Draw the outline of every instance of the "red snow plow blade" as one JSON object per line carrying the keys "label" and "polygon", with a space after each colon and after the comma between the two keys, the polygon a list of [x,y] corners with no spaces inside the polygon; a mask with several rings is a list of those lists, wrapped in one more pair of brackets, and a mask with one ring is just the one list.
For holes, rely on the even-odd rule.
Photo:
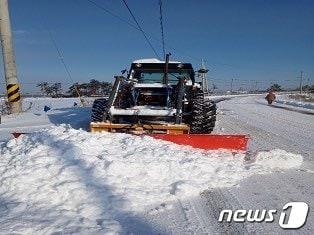
{"label": "red snow plow blade", "polygon": [[154,138],[172,142],[181,145],[187,145],[196,148],[208,150],[216,150],[221,149],[237,151],[246,151],[249,137],[245,135],[223,135],[201,134],[151,134],[150,136],[154,137]]}

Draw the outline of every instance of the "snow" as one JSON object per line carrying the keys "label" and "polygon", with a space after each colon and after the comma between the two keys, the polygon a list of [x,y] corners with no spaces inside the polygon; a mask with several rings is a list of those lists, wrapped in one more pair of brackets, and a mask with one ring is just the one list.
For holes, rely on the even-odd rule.
{"label": "snow", "polygon": [[133,116],[131,115],[144,116],[156,116],[154,115],[163,116],[171,116],[175,115],[176,111],[176,109],[162,107],[160,106],[151,106],[145,105],[143,106],[135,106],[131,108],[125,109],[118,108],[112,107],[110,109],[110,113],[113,115],[128,115]]}
{"label": "snow", "polygon": [[[314,103],[312,102],[306,102],[301,100],[297,100],[292,98],[290,98],[286,95],[281,95],[276,98],[275,103],[282,104],[289,106],[297,107],[307,109],[314,110]],[[314,114],[314,111],[313,112]]]}
{"label": "snow", "polygon": [[0,219],[0,226],[3,233],[55,233],[63,231],[70,233],[112,232],[116,233],[125,232],[122,216],[140,216],[150,205],[164,205],[171,208],[172,202],[195,196],[208,188],[229,187],[236,185],[243,179],[253,175],[270,173],[292,168],[298,168],[302,163],[302,156],[294,154],[281,150],[275,150],[258,153],[255,161],[245,161],[245,154],[233,154],[229,152],[208,152],[179,146],[145,136],[145,137],[121,134],[100,133],[96,134],[74,129],[66,125],[62,125],[41,131],[12,140],[1,146],[1,161],[0,165],[1,183],[0,191],[3,201],[9,203],[9,207],[4,210]]}
{"label": "snow", "polygon": [[233,98],[250,97],[257,97],[261,96],[265,97],[267,95],[263,94],[228,94],[224,95],[208,95],[204,97],[207,99],[209,99],[217,103],[223,101],[227,100],[231,100]]}
{"label": "snow", "polygon": [[[73,107],[75,101],[79,106],[80,104],[80,99],[78,98],[60,98],[40,97],[30,97],[28,98],[24,98],[22,99],[23,107],[23,111],[25,112],[38,113],[44,113],[44,109],[43,111],[44,106],[47,106],[55,110],[65,108],[69,108]],[[91,105],[93,101],[96,98],[84,97],[82,98],[87,105]],[[0,97],[0,104],[4,102],[4,99]]]}
{"label": "snow", "polygon": [[[147,59],[141,59],[133,61],[133,63],[165,63],[165,61],[161,61],[161,60],[154,58],[149,58]],[[169,63],[180,63],[182,62],[176,61],[169,61]]]}
{"label": "snow", "polygon": [[166,88],[170,87],[166,85],[161,83],[138,83],[134,84],[134,87],[137,88]]}
{"label": "snow", "polygon": [[[90,107],[79,107],[80,103],[79,98],[26,98],[23,101],[23,108],[24,112],[21,114],[5,115],[1,116],[0,133],[0,142],[6,140],[11,137],[11,132],[17,132],[28,133],[36,130],[40,130],[47,127],[52,127],[61,123],[71,124],[75,128],[81,127],[87,129],[89,122],[90,111]],[[94,98],[84,98],[85,103],[90,106]],[[46,113],[44,110],[44,106],[48,106],[52,109]],[[78,107],[73,107],[75,101],[78,105]]]}
{"label": "snow", "polygon": [[[271,224],[247,225],[247,230],[237,230],[239,225],[232,224],[228,227],[216,226],[217,220],[211,214],[223,208],[250,209],[257,207],[279,209],[285,203],[292,200],[313,203],[313,133],[314,123],[311,115],[267,105],[263,96],[247,96],[245,97],[234,97],[218,103],[217,125],[214,132],[250,134],[251,138],[250,152],[246,154],[217,151],[204,151],[181,146],[144,136],[108,133],[88,133],[88,128],[90,107],[73,107],[74,102],[79,103],[78,99],[29,98],[24,101],[33,104],[26,112],[19,115],[2,116],[0,127],[0,231],[4,234],[106,234],[152,234],[172,234],[237,233],[245,231],[265,233],[283,232]],[[22,131],[30,133],[13,140],[10,134],[14,131]],[[314,227],[310,216],[305,229]],[[47,104],[53,108],[45,114],[43,107]]]}
{"label": "snow", "polygon": [[[218,103],[218,113],[215,132],[234,133],[240,133],[249,134],[251,138],[250,145],[250,151],[258,151],[276,148],[283,149],[290,152],[302,154],[308,161],[313,161],[312,157],[314,152],[313,144],[314,140],[313,129],[314,131],[314,125],[312,113],[307,112],[300,112],[300,110],[292,109],[275,105],[267,105],[267,103],[263,96],[251,96],[247,97],[236,98]],[[301,109],[304,111],[307,109]]]}

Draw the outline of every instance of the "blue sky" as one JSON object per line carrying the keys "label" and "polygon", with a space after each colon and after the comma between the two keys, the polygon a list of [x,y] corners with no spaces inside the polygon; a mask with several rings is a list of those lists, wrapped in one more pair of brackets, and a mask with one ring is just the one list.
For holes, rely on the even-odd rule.
{"label": "blue sky", "polygon": [[[202,57],[210,71],[208,75],[220,89],[229,88],[231,78],[235,78],[234,87],[251,88],[257,80],[258,87],[263,88],[274,82],[287,86],[297,86],[300,70],[304,70],[305,80],[314,78],[314,0],[308,0],[200,0],[196,1],[178,0],[163,0],[165,37],[167,45],[166,50],[172,53],[172,59],[193,63],[196,69],[199,65]],[[154,54],[145,41],[142,34],[124,22],[106,13],[86,0],[9,0],[19,78],[24,91],[29,91],[36,85],[30,84],[40,81],[63,82],[65,87],[70,82],[49,36],[50,31],[64,55],[64,59],[71,71],[73,80],[80,82],[95,79],[109,81],[124,68],[128,67],[132,60],[140,58],[153,58]],[[143,28],[149,36],[157,52],[161,54],[158,0],[127,0],[129,5]],[[118,0],[93,0],[100,5],[133,24],[132,19],[122,2]],[[2,74],[1,82],[5,82]]]}

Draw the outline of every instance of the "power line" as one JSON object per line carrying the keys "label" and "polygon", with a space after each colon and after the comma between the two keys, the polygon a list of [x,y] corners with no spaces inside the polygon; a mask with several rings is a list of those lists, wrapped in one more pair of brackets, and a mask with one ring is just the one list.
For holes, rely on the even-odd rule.
{"label": "power line", "polygon": [[153,51],[157,58],[160,58],[158,54],[148,38],[146,34],[142,28],[139,24],[133,13],[129,7],[126,1],[124,0],[122,0],[124,4],[128,10],[137,26],[142,33],[146,41],[149,45],[150,47]]}
{"label": "power line", "polygon": [[[74,83],[72,76],[68,67],[66,63],[65,62],[63,55],[54,38],[50,30],[48,30],[49,36],[58,54],[60,60],[63,65],[64,68],[70,80]],[[74,88],[79,98],[82,105],[84,105],[84,103],[82,99],[79,91],[76,85],[74,85]]]}
{"label": "power line", "polygon": [[162,47],[164,59],[166,57],[165,48],[164,30],[163,23],[162,5],[162,0],[159,0],[159,5],[160,21],[161,32],[162,42]]}
{"label": "power line", "polygon": [[[127,20],[114,13],[103,6],[99,4],[92,0],[86,0],[98,8],[112,16],[125,23],[131,27],[139,31],[144,35],[145,39],[156,56],[159,58],[159,56],[149,40],[148,36],[147,35],[140,26],[135,18],[134,18],[133,18],[137,26],[131,23]],[[130,13],[133,17],[135,16],[130,12],[130,8],[126,5]],[[125,2],[124,4],[126,4]],[[154,39],[156,39],[155,37]]]}
{"label": "power line", "polygon": [[[99,4],[92,0],[85,0],[88,2],[92,4],[96,7],[107,13],[112,16],[125,23],[131,27],[139,31],[141,31],[141,29],[124,18],[114,13],[103,6]],[[198,58],[187,53],[185,51],[179,50],[168,43],[164,43],[164,45],[173,50],[177,51],[179,54],[184,55],[192,59],[192,60],[199,61],[202,59],[200,58]],[[220,65],[230,67],[234,67],[236,66],[224,63],[221,63],[213,61],[207,61],[209,62],[213,65]],[[156,37],[151,35],[148,37],[147,33],[146,36],[148,38],[154,39],[155,41],[162,42],[161,40]],[[153,53],[157,54],[156,51],[155,49]],[[159,56],[157,55],[156,56],[159,58]]]}
{"label": "power line", "polygon": [[73,83],[73,80],[69,69],[67,65],[64,60],[63,55],[56,42],[50,30],[48,30],[48,33],[51,40],[57,52],[59,58],[69,78]]}
{"label": "power line", "polygon": [[[38,15],[41,19],[41,24],[42,28],[46,30],[48,33],[50,39],[57,52],[57,54],[65,70],[68,77],[71,81],[73,83],[74,83],[70,70],[66,63],[64,59],[63,54],[61,50],[58,46],[57,43],[50,30],[49,31],[45,25],[44,20],[41,14],[40,15],[40,11],[37,12]],[[82,105],[84,105],[84,103],[82,99],[79,91],[76,86],[75,84],[74,87],[74,88],[79,98]]]}
{"label": "power line", "polygon": [[[141,31],[141,29],[131,23],[127,20],[114,13],[103,6],[99,4],[92,0],[86,0],[86,1],[91,3],[96,7],[121,21],[125,23],[131,27],[139,31]],[[198,61],[201,59],[190,55],[185,52],[182,51],[175,48],[169,44],[168,43],[164,43],[167,47],[171,48],[171,49],[179,52],[179,54],[185,55],[196,61]],[[150,35],[150,38],[155,40],[159,42],[163,42],[161,40],[154,36]],[[146,36],[148,37],[147,33]]]}
{"label": "power line", "polygon": [[101,5],[92,0],[85,0],[91,3],[98,8],[102,10],[112,16],[127,24],[133,28],[140,31],[140,28],[139,28],[131,23],[127,20],[123,18],[118,15],[107,9]]}

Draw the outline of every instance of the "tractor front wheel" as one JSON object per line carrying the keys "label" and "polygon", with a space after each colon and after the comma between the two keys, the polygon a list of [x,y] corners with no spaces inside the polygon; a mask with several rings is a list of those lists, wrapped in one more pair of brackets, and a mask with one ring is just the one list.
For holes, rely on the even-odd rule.
{"label": "tractor front wheel", "polygon": [[99,122],[104,121],[103,118],[104,118],[104,114],[106,107],[107,103],[107,99],[103,98],[99,98],[101,99],[96,99],[93,104],[91,114],[91,121],[94,122]]}

